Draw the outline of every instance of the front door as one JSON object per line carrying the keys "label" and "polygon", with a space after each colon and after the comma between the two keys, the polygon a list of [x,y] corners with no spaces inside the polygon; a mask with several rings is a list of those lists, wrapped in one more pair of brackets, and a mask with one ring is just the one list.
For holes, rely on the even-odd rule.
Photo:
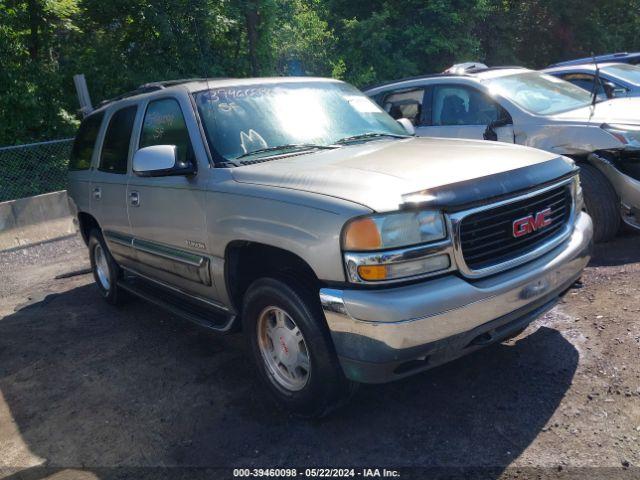
{"label": "front door", "polygon": [[130,105],[111,112],[99,152],[97,168],[93,173],[91,187],[91,205],[112,255],[118,263],[124,266],[128,265],[133,261],[134,255],[131,244],[132,235],[127,212],[127,184],[129,179],[128,166],[130,156],[132,131],[137,112],[137,105]]}
{"label": "front door", "polygon": [[156,145],[175,145],[179,161],[195,163],[198,171],[197,175],[181,176],[142,177],[133,173],[126,194],[137,259],[136,272],[187,292],[209,298],[215,297],[210,270],[210,260],[206,253],[207,247],[205,204],[208,163],[203,157],[199,163],[194,152],[192,139],[197,138],[197,128],[193,124],[193,131],[189,132],[183,111],[191,108],[186,99],[175,97],[163,97],[151,101],[147,104],[136,149]]}
{"label": "front door", "polygon": [[[428,96],[430,116],[423,124],[416,127],[416,135],[423,136],[472,139],[483,140],[485,131],[490,123],[501,119],[508,119],[508,114],[502,107],[484,93],[474,88],[462,85],[451,84],[434,86]],[[514,143],[513,126],[509,120],[509,125],[493,128],[497,135],[498,141]]]}

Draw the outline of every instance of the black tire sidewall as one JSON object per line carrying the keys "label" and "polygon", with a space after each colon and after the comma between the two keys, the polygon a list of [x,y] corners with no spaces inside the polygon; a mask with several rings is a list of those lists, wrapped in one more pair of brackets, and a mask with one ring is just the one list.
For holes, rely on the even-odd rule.
{"label": "black tire sidewall", "polygon": [[[117,264],[111,255],[102,235],[99,230],[92,230],[90,233],[88,244],[91,267],[95,283],[101,295],[108,302],[115,305],[119,299],[119,291],[117,284],[120,274],[120,270]],[[95,247],[100,244],[106,258],[109,269],[109,281],[110,287],[108,290],[103,287],[100,281],[97,273],[95,257]]]}
{"label": "black tire sidewall", "polygon": [[605,242],[613,239],[620,230],[621,220],[619,201],[616,191],[606,177],[594,166],[588,164],[580,163],[580,178],[582,186],[587,213],[592,217],[594,225],[594,242]]}
{"label": "black tire sidewall", "polygon": [[[261,381],[280,405],[288,410],[300,415],[310,417],[321,416],[336,407],[349,392],[350,383],[344,376],[340,367],[319,305],[313,304],[313,298],[300,288],[295,288],[280,280],[272,278],[263,278],[253,283],[249,288],[245,297],[243,312],[243,329]],[[307,384],[300,391],[288,391],[275,383],[262,357],[258,343],[257,324],[258,317],[263,310],[270,306],[276,306],[287,312],[302,332],[310,359],[310,374]]]}

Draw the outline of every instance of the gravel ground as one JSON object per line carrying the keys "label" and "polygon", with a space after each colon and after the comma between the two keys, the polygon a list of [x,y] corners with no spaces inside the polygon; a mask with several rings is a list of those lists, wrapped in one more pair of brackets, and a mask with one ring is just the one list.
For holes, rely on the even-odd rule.
{"label": "gravel ground", "polygon": [[[214,337],[148,304],[134,298],[118,309],[100,300],[88,274],[55,279],[59,275],[88,267],[84,244],[73,238],[0,255],[0,478],[156,478],[170,471],[166,478],[176,478],[182,467],[360,466],[429,467],[429,475],[458,473],[470,479],[470,469],[484,468],[477,478],[640,478],[640,236],[629,234],[597,249],[595,259],[583,275],[584,287],[570,291],[562,302],[517,338],[408,379],[382,386],[363,386],[349,405],[323,421],[303,421],[276,410],[257,384],[240,336]],[[426,472],[406,471],[401,478],[426,477]],[[206,471],[210,479],[232,472]],[[146,467],[176,467],[167,470]]]}

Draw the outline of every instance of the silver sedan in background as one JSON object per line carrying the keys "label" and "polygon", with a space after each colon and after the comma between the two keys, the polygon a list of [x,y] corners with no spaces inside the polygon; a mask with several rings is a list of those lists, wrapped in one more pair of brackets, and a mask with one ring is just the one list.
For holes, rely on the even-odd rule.
{"label": "silver sedan in background", "polygon": [[407,118],[413,123],[417,135],[423,136],[489,140],[520,144],[572,157],[580,166],[586,206],[594,221],[596,241],[607,241],[616,235],[622,222],[640,230],[640,98],[621,98],[609,100],[592,96],[590,92],[552,75],[517,67],[489,68],[481,64],[469,63],[454,67],[445,73],[400,80],[369,88],[364,91],[395,118]]}

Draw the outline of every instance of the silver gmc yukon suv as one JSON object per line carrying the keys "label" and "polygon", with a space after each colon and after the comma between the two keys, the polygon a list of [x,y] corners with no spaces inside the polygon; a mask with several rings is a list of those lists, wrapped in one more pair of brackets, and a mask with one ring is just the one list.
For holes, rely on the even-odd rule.
{"label": "silver gmc yukon suv", "polygon": [[103,104],[82,122],[75,141],[70,166],[70,204],[89,252],[97,287],[107,302],[115,303],[128,291],[211,330],[221,332],[244,331],[260,378],[281,405],[303,416],[320,416],[348,399],[358,382],[388,382],[441,364],[487,345],[517,335],[536,317],[550,308],[581,274],[590,257],[593,224],[584,209],[575,163],[562,156],[520,146],[463,140],[415,138],[407,121],[396,121],[354,87],[339,81],[314,78],[184,80],[150,84]]}

